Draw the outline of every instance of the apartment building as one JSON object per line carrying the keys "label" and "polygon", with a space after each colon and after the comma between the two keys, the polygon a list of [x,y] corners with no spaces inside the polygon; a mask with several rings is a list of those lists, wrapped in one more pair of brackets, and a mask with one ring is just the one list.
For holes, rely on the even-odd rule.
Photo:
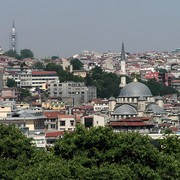
{"label": "apartment building", "polygon": [[75,128],[76,123],[75,116],[73,115],[58,115],[58,121],[57,126],[58,130],[71,131],[73,131]]}
{"label": "apartment building", "polygon": [[48,82],[55,81],[56,81],[60,78],[56,75],[58,74],[54,71],[39,71],[25,70],[27,71],[17,72],[16,72],[8,74],[6,72],[6,75],[4,79],[4,81],[6,80],[7,82],[7,78],[11,78],[15,80],[17,84],[18,87],[27,88],[37,88],[35,87],[41,88],[45,87],[45,86]]}
{"label": "apartment building", "polygon": [[48,92],[50,97],[62,97],[60,98],[70,97],[74,99],[74,104],[78,104],[88,102],[88,101],[97,97],[96,87],[91,86],[89,87],[85,86],[85,83],[83,82],[67,82],[59,83],[58,81],[56,82],[50,82],[48,85]]}

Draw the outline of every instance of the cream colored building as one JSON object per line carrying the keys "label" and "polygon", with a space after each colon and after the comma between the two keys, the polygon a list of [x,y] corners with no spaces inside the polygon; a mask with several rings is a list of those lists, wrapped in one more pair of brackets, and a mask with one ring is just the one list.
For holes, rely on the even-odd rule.
{"label": "cream colored building", "polygon": [[73,131],[75,128],[76,123],[75,118],[75,116],[73,115],[58,115],[58,127],[57,125],[58,130],[71,131]]}

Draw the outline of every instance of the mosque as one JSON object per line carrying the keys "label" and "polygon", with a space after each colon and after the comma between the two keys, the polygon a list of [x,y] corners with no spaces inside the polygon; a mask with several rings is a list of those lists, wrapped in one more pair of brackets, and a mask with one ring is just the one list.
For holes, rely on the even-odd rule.
{"label": "mosque", "polygon": [[122,42],[121,59],[121,76],[122,74],[120,85],[121,89],[122,88],[119,95],[116,100],[114,97],[109,98],[109,110],[112,121],[116,121],[125,119],[147,117],[156,117],[156,119],[167,115],[167,112],[164,110],[163,105],[164,105],[162,97],[159,96],[157,97],[152,96],[152,94],[150,90],[145,84],[138,82],[136,78],[135,78],[133,82],[126,84],[126,59],[125,54],[124,45]]}

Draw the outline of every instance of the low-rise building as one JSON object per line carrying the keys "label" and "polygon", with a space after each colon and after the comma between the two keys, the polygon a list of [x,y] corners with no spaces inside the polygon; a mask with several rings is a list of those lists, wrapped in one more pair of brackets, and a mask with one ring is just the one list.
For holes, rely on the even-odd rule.
{"label": "low-rise building", "polygon": [[73,131],[75,129],[76,121],[75,116],[73,115],[58,115],[58,121],[57,126],[58,130],[69,131]]}

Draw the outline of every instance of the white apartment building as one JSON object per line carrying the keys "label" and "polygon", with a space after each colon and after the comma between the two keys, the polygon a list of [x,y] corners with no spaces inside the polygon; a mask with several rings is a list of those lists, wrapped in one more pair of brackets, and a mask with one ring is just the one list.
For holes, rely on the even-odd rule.
{"label": "white apartment building", "polygon": [[[56,72],[54,71],[33,71],[29,70],[27,71],[17,72],[12,75],[9,75],[9,78],[13,78],[16,82],[18,87],[27,88],[34,88],[38,87],[41,88],[45,86],[45,85],[52,81],[58,81],[59,77],[58,77]],[[6,81],[8,77],[6,74]]]}

